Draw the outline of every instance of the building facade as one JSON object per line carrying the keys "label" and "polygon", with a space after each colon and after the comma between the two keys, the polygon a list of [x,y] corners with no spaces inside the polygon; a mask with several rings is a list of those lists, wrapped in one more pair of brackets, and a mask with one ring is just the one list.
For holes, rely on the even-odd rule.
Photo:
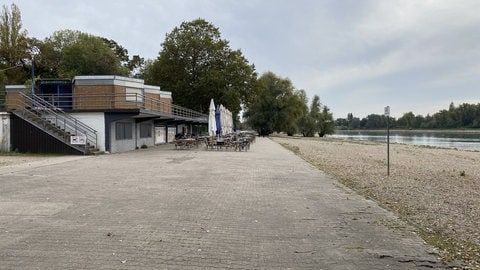
{"label": "building facade", "polygon": [[[205,128],[208,120],[206,115],[173,104],[171,92],[163,91],[157,86],[145,85],[143,80],[112,75],[100,76],[77,76],[72,80],[38,80],[33,94],[29,93],[23,86],[7,86],[6,111],[13,116],[9,118],[9,125],[35,128],[40,129],[45,133],[55,130],[51,135],[59,140],[64,140],[68,147],[75,148],[82,152],[82,142],[90,147],[94,147],[95,151],[115,153],[172,142],[178,133],[201,134]],[[25,149],[18,140],[11,140],[10,149]],[[60,129],[69,130],[62,135]],[[21,132],[21,129],[14,128],[15,132]],[[22,125],[22,120],[28,124]],[[17,135],[10,133],[10,137]]]}

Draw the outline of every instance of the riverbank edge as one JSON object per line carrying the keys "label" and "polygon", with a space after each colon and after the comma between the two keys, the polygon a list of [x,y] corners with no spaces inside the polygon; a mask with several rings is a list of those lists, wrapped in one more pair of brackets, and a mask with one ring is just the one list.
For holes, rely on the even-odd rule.
{"label": "riverbank edge", "polygon": [[[424,132],[437,133],[454,133],[458,132],[463,133],[476,133],[480,134],[480,129],[476,128],[454,129],[413,129],[395,128],[391,128],[388,130],[393,131],[397,131],[401,132],[403,131],[407,132],[420,133]],[[385,132],[386,135],[387,130],[386,128],[378,129],[341,129],[339,128],[335,130],[338,131],[347,131],[358,132],[363,131],[363,132],[367,131],[367,132],[371,131],[378,132]],[[276,134],[273,136],[277,136]]]}
{"label": "riverbank edge", "polygon": [[[270,136],[270,138],[319,169],[332,176],[340,183],[350,188],[359,194],[378,203],[382,207],[397,214],[404,221],[415,228],[417,233],[425,242],[439,250],[443,260],[447,261],[454,265],[463,265],[456,269],[480,269],[480,245],[462,240],[461,238],[446,231],[438,230],[432,230],[427,224],[413,220],[410,218],[407,210],[401,210],[409,207],[401,205],[393,205],[383,200],[386,197],[378,194],[367,188],[361,186],[359,179],[352,177],[346,177],[337,170],[333,170],[326,166],[318,163],[318,160],[313,160],[301,152],[303,150],[292,144],[281,142],[275,138],[286,139],[292,141],[306,139],[320,140],[323,142],[339,142],[343,143],[370,146],[368,145],[386,146],[386,142],[378,142],[351,140],[328,137],[324,138],[309,138],[293,136],[291,137],[281,134],[275,134]],[[479,151],[471,151],[437,147],[414,145],[408,145],[420,149],[434,149],[473,152]],[[404,144],[396,144],[402,146],[402,145],[409,146]]]}

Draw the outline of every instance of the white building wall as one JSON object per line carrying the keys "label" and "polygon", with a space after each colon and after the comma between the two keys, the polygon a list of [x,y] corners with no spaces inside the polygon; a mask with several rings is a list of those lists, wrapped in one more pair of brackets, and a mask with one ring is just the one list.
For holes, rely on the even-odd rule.
{"label": "white building wall", "polygon": [[10,114],[5,112],[0,112],[0,151],[3,152],[10,152]]}
{"label": "white building wall", "polygon": [[105,128],[105,116],[103,112],[80,112],[76,113],[70,113],[70,115],[74,117],[88,126],[97,131],[97,148],[101,151],[106,151],[105,136],[106,131]]}

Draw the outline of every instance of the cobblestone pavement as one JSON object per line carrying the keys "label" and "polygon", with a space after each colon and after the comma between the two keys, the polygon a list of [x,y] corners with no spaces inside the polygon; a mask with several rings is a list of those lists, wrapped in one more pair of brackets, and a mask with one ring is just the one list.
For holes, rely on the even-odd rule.
{"label": "cobblestone pavement", "polygon": [[60,157],[52,163],[41,162],[0,168],[0,269],[289,269],[419,269],[446,268],[437,259],[433,249],[427,245],[393,214],[356,194],[268,138],[259,138],[248,152],[192,150],[174,150],[172,145],[144,149],[126,153],[85,157]]}

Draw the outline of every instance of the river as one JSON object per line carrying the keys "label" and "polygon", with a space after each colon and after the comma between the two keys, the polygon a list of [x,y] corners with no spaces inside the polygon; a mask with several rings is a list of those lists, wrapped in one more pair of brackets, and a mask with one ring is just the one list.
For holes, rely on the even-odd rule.
{"label": "river", "polygon": [[[390,130],[390,143],[397,143],[419,145],[436,147],[461,149],[475,151],[480,151],[480,130]],[[331,137],[343,139],[354,140],[374,141],[387,142],[387,130],[337,130],[335,134],[329,136]]]}

